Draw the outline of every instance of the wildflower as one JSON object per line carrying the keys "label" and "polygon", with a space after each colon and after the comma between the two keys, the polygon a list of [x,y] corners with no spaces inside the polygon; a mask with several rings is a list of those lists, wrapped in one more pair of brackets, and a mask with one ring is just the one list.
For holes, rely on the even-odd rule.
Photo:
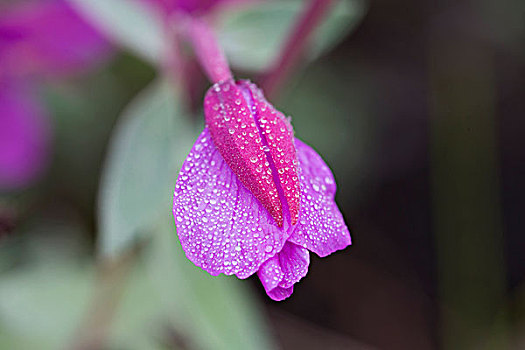
{"label": "wildflower", "polygon": [[144,1],[152,3],[160,8],[163,12],[167,13],[180,12],[191,14],[200,13],[204,13],[210,10],[218,4],[226,0],[144,0]]}
{"label": "wildflower", "polygon": [[182,168],[175,188],[174,212],[179,238],[189,259],[213,275],[224,273],[246,278],[256,271],[271,299],[281,300],[291,295],[294,284],[307,274],[310,250],[322,257],[350,245],[350,236],[341,214],[334,201],[335,181],[327,165],[312,148],[294,138],[290,123],[265,100],[260,90],[250,82],[230,80],[216,84],[210,89],[205,100],[206,127],[197,140]]}
{"label": "wildflower", "polygon": [[41,173],[48,159],[48,152],[50,135],[49,118],[39,103],[30,87],[12,82],[0,81],[0,189],[17,188],[29,183]]}
{"label": "wildflower", "polygon": [[212,81],[217,81],[207,92],[204,103],[206,126],[194,145],[182,167],[175,187],[173,210],[178,235],[187,257],[198,266],[213,275],[224,274],[245,278],[257,273],[268,295],[275,300],[282,300],[292,295],[293,287],[308,271],[310,251],[324,257],[351,244],[349,231],[334,200],[336,188],[334,178],[328,166],[312,148],[295,138],[290,121],[267,101],[258,87],[249,81],[234,81],[225,59],[206,27],[198,23],[193,26],[191,33],[196,53]]}
{"label": "wildflower", "polygon": [[89,65],[105,56],[109,47],[106,41],[87,24],[62,0],[47,0],[16,3],[12,5],[1,5],[2,12],[0,18],[0,189],[10,189],[25,186],[35,179],[43,170],[48,160],[48,153],[51,129],[46,111],[38,97],[37,89],[42,78],[67,76],[85,68]]}

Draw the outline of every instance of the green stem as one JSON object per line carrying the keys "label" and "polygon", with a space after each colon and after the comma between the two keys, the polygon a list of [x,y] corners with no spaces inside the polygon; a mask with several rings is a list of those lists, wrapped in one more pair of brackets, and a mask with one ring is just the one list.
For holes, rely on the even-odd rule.
{"label": "green stem", "polygon": [[276,94],[280,88],[281,84],[287,79],[291,71],[300,59],[304,52],[314,31],[321,22],[332,4],[333,0],[310,0],[310,3],[304,9],[297,19],[289,34],[281,50],[281,54],[269,70],[261,85],[267,96],[271,96]]}
{"label": "green stem", "polygon": [[99,266],[94,295],[90,307],[69,348],[73,350],[99,350],[106,349],[113,319],[118,307],[128,277],[138,254],[138,249],[134,249],[111,261],[102,261]]}

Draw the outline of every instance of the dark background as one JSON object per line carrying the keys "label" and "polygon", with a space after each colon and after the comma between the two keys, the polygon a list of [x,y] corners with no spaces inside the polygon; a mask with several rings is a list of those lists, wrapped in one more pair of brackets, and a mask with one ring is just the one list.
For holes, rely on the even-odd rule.
{"label": "dark background", "polygon": [[[341,124],[358,125],[354,118],[369,118],[362,129],[372,140],[363,141],[361,164],[352,164],[355,141],[348,137],[336,152],[329,145],[321,152],[333,167],[339,186],[337,199],[353,233],[353,247],[326,259],[313,258],[309,275],[282,308],[317,325],[341,332],[365,343],[386,349],[432,349],[447,346],[454,348],[503,348],[520,345],[519,325],[523,316],[518,306],[525,276],[524,197],[525,74],[523,42],[523,4],[518,2],[470,1],[373,1],[361,25],[333,52],[312,65],[299,79],[304,79],[323,67],[332,72],[342,101],[356,100],[360,107],[350,106],[340,119]],[[508,328],[516,331],[509,343],[490,344],[488,339],[497,317],[504,308],[508,314]],[[304,127],[299,113],[293,113],[299,138]],[[312,130],[304,139],[315,145],[317,132]],[[472,333],[483,335],[461,342]],[[320,119],[322,124],[331,117],[324,114]],[[442,226],[435,222],[440,219],[448,222]],[[345,108],[334,104],[331,109]]]}

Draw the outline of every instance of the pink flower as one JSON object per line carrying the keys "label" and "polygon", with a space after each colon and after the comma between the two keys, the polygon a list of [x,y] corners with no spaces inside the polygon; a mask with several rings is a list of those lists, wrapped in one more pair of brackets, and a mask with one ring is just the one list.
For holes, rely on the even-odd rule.
{"label": "pink flower", "polygon": [[187,257],[198,266],[213,275],[223,273],[244,279],[256,273],[270,298],[278,301],[288,298],[293,292],[293,285],[307,274],[310,252],[324,257],[351,244],[350,233],[334,200],[336,189],[335,180],[329,168],[314,150],[296,138],[289,120],[266,101],[261,90],[249,81],[234,81],[226,59],[210,27],[204,21],[194,18],[189,22],[188,35],[198,60],[211,81],[216,82],[207,92],[204,103],[206,127],[198,138],[181,169],[174,192],[173,212],[179,238]]}
{"label": "pink flower", "polygon": [[349,231],[334,200],[336,188],[334,178],[329,168],[313,149],[294,137],[291,123],[265,99],[261,91],[252,82],[227,79],[213,85],[206,95],[204,105],[206,125],[183,165],[175,188],[173,211],[180,241],[189,259],[212,275],[225,274],[245,279],[256,272],[268,295],[275,300],[283,300],[292,294],[294,284],[307,274],[310,251],[324,257],[351,244]]}
{"label": "pink flower", "polygon": [[63,0],[41,0],[39,1],[26,1],[3,7],[0,17],[0,62],[5,71],[12,75],[23,76],[34,75],[41,76],[45,75],[60,76],[69,75],[88,68],[105,57],[109,50],[109,46],[106,40],[93,28],[87,23]]}
{"label": "pink flower", "polygon": [[10,189],[25,186],[37,178],[47,164],[50,136],[49,120],[36,91],[41,78],[67,76],[87,68],[108,54],[109,45],[97,32],[86,23],[62,0],[48,0],[23,2],[1,7],[0,26],[0,189]]}
{"label": "pink flower", "polygon": [[49,118],[41,106],[31,87],[19,83],[0,81],[0,189],[15,188],[28,184],[41,174],[48,160],[50,132]]}
{"label": "pink flower", "polygon": [[152,3],[158,6],[166,13],[178,12],[182,12],[190,14],[199,13],[203,13],[210,10],[211,8],[220,3],[226,0],[144,0],[144,1]]}

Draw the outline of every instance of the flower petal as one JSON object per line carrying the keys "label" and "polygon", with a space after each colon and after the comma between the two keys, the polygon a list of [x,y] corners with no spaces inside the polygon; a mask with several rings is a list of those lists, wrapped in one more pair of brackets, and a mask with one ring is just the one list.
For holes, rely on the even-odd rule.
{"label": "flower petal", "polygon": [[323,160],[311,147],[296,139],[295,142],[299,164],[299,172],[301,184],[301,199],[299,221],[290,239],[291,242],[304,247],[322,257],[326,256],[351,244],[350,234],[342,215],[334,200],[336,187],[334,178],[330,170]]}
{"label": "flower petal", "polygon": [[308,250],[302,247],[296,245],[288,241],[278,255],[280,260],[281,267],[284,273],[283,279],[279,284],[280,287],[285,288],[289,288],[291,287],[307,274],[310,260]]}
{"label": "flower petal", "polygon": [[180,11],[192,14],[197,13],[204,13],[208,12],[211,8],[224,0],[142,0],[144,1],[152,3],[158,6],[167,14],[168,14],[174,11]]}
{"label": "flower petal", "polygon": [[3,65],[9,65],[9,72],[27,73],[33,72],[57,74],[68,73],[82,69],[106,56],[109,50],[109,44],[99,33],[86,22],[63,0],[53,0],[49,1],[37,1],[15,5],[0,15],[0,32],[8,33],[14,38],[3,54]]}
{"label": "flower petal", "polygon": [[264,263],[258,271],[258,275],[268,295],[273,299],[279,301],[289,297],[293,291],[293,285],[306,275],[308,271],[309,259],[309,254],[308,250],[289,242],[287,242],[279,253]]}
{"label": "flower petal", "polygon": [[294,144],[294,134],[293,129],[290,123],[281,112],[275,109],[271,104],[267,102],[261,90],[254,84],[245,80],[238,83],[240,87],[250,92],[249,98],[252,100],[252,111],[255,116],[263,137],[263,141],[268,147],[273,169],[277,172],[276,177],[279,183],[279,187],[286,202],[286,206],[284,209],[289,211],[292,226],[297,223],[299,212],[300,187],[298,178],[296,150]]}
{"label": "flower petal", "polygon": [[272,299],[276,301],[281,301],[286,299],[292,295],[293,293],[293,286],[289,288],[287,288],[277,287],[269,291],[267,291],[267,295]]}
{"label": "flower petal", "polygon": [[277,254],[263,263],[257,273],[259,278],[265,289],[268,293],[274,289],[278,287],[284,276],[284,272],[281,267],[280,262],[279,255]]}
{"label": "flower petal", "polygon": [[0,85],[0,190],[26,186],[40,174],[49,160],[48,156],[50,136],[50,130],[49,121],[43,109],[33,97],[31,89],[22,84],[11,81],[1,80]]}
{"label": "flower petal", "polygon": [[240,278],[245,278],[256,272],[262,263],[281,250],[289,234],[279,228],[272,217],[264,207],[240,181],[225,161],[213,143],[209,130],[206,127],[197,140],[181,169],[174,194],[173,211],[180,241],[187,256],[194,263],[213,275],[222,273],[236,275]]}
{"label": "flower petal", "polygon": [[250,107],[233,80],[229,80],[213,85],[206,94],[204,108],[207,125],[214,143],[228,165],[244,185],[263,205],[274,218],[279,226],[283,224],[282,208],[281,203],[270,165],[262,148],[263,142],[255,121],[250,111]]}
{"label": "flower petal", "polygon": [[215,84],[208,92],[205,99],[205,110],[206,122],[216,146],[230,167],[243,183],[265,207],[274,218],[279,226],[283,226],[287,229],[296,224],[298,218],[300,190],[297,169],[297,161],[294,143],[292,126],[282,113],[278,111],[266,101],[260,89],[248,81],[239,81],[228,80]]}

